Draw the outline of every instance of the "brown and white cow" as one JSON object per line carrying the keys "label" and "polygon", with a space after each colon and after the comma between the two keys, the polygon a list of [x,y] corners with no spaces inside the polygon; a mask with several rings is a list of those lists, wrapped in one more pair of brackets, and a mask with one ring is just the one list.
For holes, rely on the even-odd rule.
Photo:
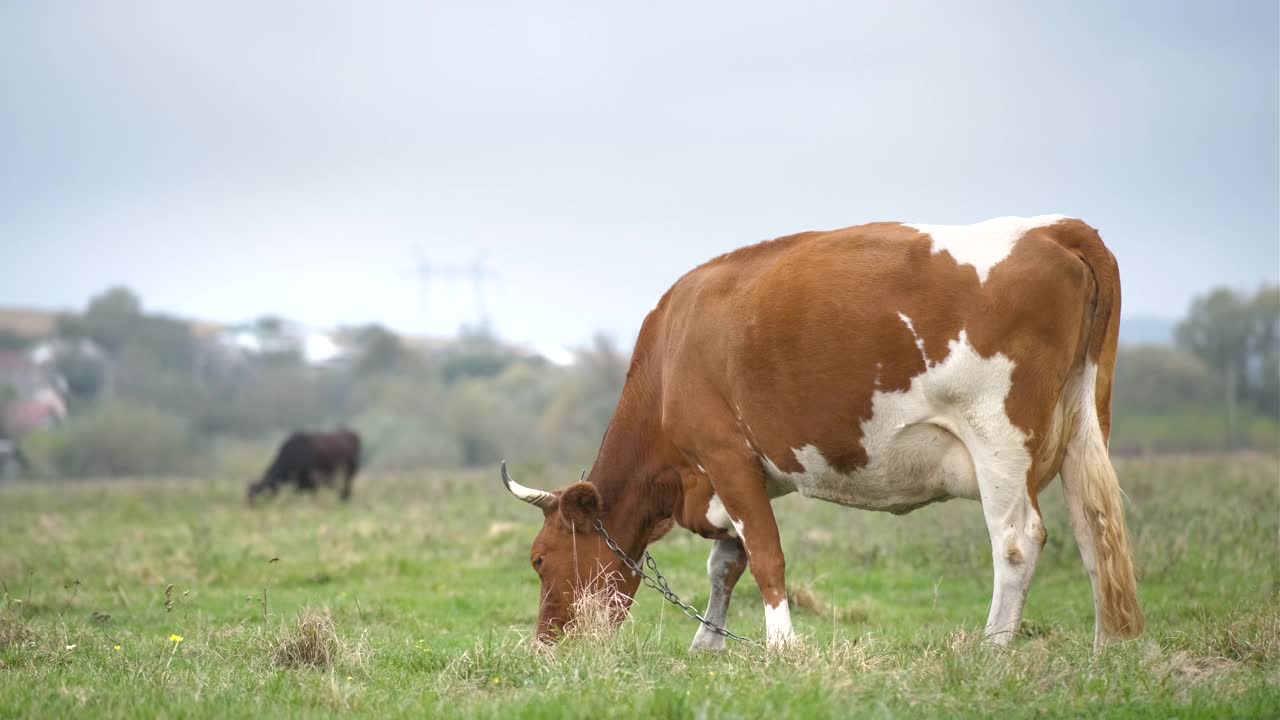
{"label": "brown and white cow", "polygon": [[[544,510],[545,523],[532,545],[531,560],[542,581],[538,636],[551,638],[572,619],[572,601],[586,586],[610,581],[629,599],[638,587],[592,526],[597,519],[634,559],[676,523],[715,542],[707,564],[711,587],[707,618],[723,625],[733,588],[748,565],[764,597],[767,642],[776,647],[794,638],[785,591],[785,561],[771,499],[794,492],[847,506],[902,514],[931,503],[958,497],[979,500],[990,532],[995,586],[985,632],[990,642],[1006,643],[1018,630],[1029,585],[1046,537],[1037,498],[1049,482],[1061,472],[1071,521],[1095,601],[1095,642],[1138,635],[1143,628],[1118,481],[1107,452],[1120,305],[1118,266],[1094,229],[1079,220],[1053,216],[999,218],[968,226],[877,223],[827,232],[807,232],[739,249],[709,261],[678,280],[643,322],[621,397],[588,478],[555,493],[526,488],[503,476],[509,491]],[[700,626],[693,649],[720,649],[725,640]]]}

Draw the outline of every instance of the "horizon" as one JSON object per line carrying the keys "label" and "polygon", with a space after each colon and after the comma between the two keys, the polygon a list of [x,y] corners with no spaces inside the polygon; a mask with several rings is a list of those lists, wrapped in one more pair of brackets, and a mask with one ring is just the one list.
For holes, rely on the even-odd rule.
{"label": "horizon", "polygon": [[[1124,314],[1121,319],[1120,342],[1125,345],[1173,345],[1176,326],[1185,317],[1150,314]],[[237,320],[179,315],[148,306],[145,296],[141,297],[143,313],[165,315],[190,325],[198,336],[197,325],[222,331],[245,327],[261,318],[273,316],[298,325],[301,330],[329,333],[375,324],[377,321],[361,322],[326,326],[309,324],[272,313],[263,313]],[[541,343],[519,342],[495,334],[498,340],[530,349],[543,355],[557,364],[566,364],[574,349],[586,347],[591,338],[577,344]],[[0,330],[11,324],[8,314],[36,314],[47,315],[51,321],[55,316],[83,313],[91,297],[78,308],[57,308],[0,304]],[[458,340],[469,326],[461,326],[452,334],[424,335],[383,325],[400,337],[415,341],[433,342]],[[631,351],[635,338],[616,337],[606,334],[622,351]],[[1231,288],[1237,292],[1243,288]]]}

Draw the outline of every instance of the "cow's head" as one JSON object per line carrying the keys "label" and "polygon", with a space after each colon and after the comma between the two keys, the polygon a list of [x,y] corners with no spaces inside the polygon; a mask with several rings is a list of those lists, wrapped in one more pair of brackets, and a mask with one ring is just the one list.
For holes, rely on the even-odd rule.
{"label": "cow's head", "polygon": [[262,493],[267,490],[269,484],[267,479],[265,478],[255,481],[251,481],[248,486],[246,492],[246,501],[250,506],[254,505],[258,496]]}
{"label": "cow's head", "polygon": [[543,510],[545,523],[532,544],[529,561],[541,580],[537,638],[544,641],[554,640],[574,621],[576,601],[588,593],[607,605],[606,610],[615,622],[622,619],[640,580],[624,568],[620,560],[609,548],[594,525],[605,511],[601,496],[594,485],[580,481],[554,493],[525,487],[510,478],[504,462],[501,469],[504,485],[516,497]]}

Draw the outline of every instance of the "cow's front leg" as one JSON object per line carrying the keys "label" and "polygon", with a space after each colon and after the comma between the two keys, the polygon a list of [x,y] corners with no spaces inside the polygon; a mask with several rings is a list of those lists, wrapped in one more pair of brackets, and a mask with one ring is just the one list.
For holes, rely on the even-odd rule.
{"label": "cow's front leg", "polygon": [[[747,566],[747,555],[740,540],[736,538],[715,540],[707,562],[707,569],[710,586],[710,595],[704,617],[710,622],[723,628],[727,621],[727,614],[733,590]],[[719,651],[724,649],[725,637],[708,629],[705,625],[700,625],[689,651]]]}
{"label": "cow's front leg", "polygon": [[351,496],[353,481],[356,471],[355,463],[348,463],[344,466],[343,481],[340,490],[340,499],[347,502]]}
{"label": "cow's front leg", "polygon": [[777,525],[759,461],[753,454],[734,453],[708,458],[704,462],[716,493],[712,501],[713,509],[718,499],[725,516],[719,522],[727,522],[741,542],[747,555],[749,567],[764,599],[767,644],[771,648],[778,648],[793,642],[794,636],[785,590],[785,561]]}

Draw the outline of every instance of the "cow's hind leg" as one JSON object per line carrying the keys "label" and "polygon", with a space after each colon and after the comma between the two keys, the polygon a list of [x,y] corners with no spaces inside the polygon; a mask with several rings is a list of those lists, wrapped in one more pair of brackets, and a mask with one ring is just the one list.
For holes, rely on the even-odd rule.
{"label": "cow's hind leg", "polygon": [[[740,540],[733,538],[716,540],[707,561],[707,569],[710,586],[710,594],[704,618],[714,624],[724,628],[733,589],[747,567],[747,555]],[[719,651],[724,649],[725,637],[708,629],[705,625],[700,624],[690,649],[692,651]]]}
{"label": "cow's hind leg", "polygon": [[1026,597],[1043,546],[1047,537],[1038,508],[1029,494],[1029,487],[1026,476],[979,470],[979,483],[984,514],[991,539],[994,575],[993,597],[985,629],[986,640],[996,644],[1007,644],[1019,631]]}

